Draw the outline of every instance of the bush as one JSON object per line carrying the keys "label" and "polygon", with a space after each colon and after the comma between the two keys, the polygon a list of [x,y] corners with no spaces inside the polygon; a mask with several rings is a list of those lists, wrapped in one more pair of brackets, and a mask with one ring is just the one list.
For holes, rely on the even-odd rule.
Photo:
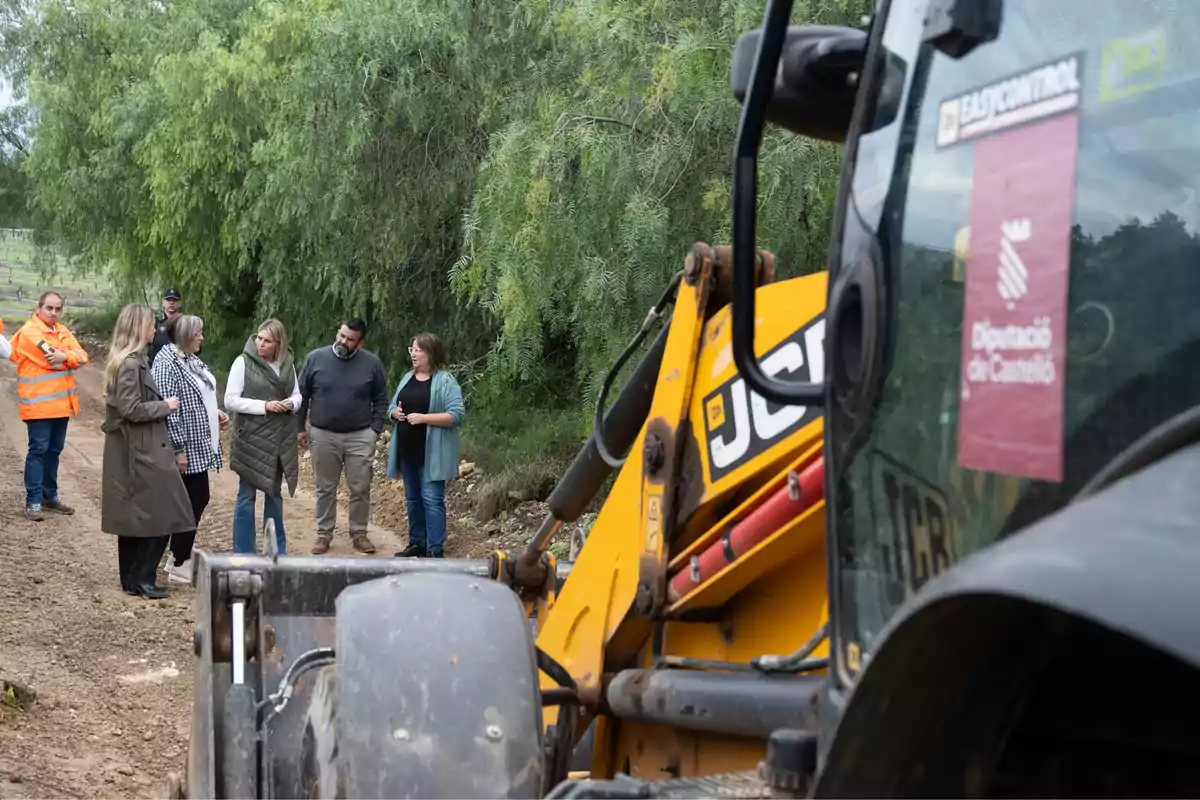
{"label": "bush", "polygon": [[475,497],[474,514],[481,519],[488,519],[517,503],[527,500],[545,500],[588,435],[582,416],[576,408],[551,410],[535,408],[531,404],[528,408],[517,408],[474,404],[469,407],[469,417],[463,431],[463,451],[466,458],[475,463],[485,476]]}
{"label": "bush", "polygon": [[106,341],[111,335],[123,306],[113,302],[100,307],[75,308],[69,307],[63,312],[62,321],[74,335],[95,337]]}

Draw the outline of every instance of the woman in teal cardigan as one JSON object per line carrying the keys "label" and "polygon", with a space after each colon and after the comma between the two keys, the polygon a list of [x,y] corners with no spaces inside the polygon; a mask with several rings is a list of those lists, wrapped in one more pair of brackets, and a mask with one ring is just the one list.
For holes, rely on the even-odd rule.
{"label": "woman in teal cardigan", "polygon": [[402,377],[389,408],[393,426],[388,455],[388,475],[390,479],[403,478],[409,528],[409,544],[405,549],[396,553],[396,557],[420,557],[443,558],[446,529],[445,482],[458,476],[459,452],[458,428],[465,419],[465,409],[460,386],[452,375],[444,369],[446,358],[444,346],[432,333],[419,333],[414,338],[408,351],[414,367]]}

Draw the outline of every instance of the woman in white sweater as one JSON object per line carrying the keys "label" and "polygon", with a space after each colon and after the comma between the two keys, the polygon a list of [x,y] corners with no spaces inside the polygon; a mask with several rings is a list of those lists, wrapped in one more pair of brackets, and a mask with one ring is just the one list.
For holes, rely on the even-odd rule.
{"label": "woman in white sweater", "polygon": [[278,319],[268,319],[262,323],[231,366],[225,394],[226,408],[235,415],[230,451],[230,469],[239,476],[239,488],[235,505],[233,525],[233,544],[235,553],[255,553],[258,528],[255,510],[257,492],[264,494],[263,517],[274,521],[275,542],[264,541],[264,550],[285,554],[286,546],[282,503],[284,482],[293,496],[298,478],[298,453],[294,415],[302,402],[297,373],[285,326]]}

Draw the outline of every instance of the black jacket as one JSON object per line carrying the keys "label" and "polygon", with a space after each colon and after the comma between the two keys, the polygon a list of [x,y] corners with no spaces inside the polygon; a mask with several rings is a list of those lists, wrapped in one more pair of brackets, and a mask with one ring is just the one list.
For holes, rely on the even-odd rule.
{"label": "black jacket", "polygon": [[148,363],[153,364],[155,358],[160,350],[171,342],[166,331],[167,316],[162,312],[156,313],[156,331],[148,352]]}

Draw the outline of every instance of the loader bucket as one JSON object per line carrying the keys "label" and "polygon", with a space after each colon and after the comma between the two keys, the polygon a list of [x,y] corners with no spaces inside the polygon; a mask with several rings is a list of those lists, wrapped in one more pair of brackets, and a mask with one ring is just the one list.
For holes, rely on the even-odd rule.
{"label": "loader bucket", "polygon": [[[466,796],[534,796],[541,771],[540,712],[531,628],[515,593],[490,578],[489,560],[235,555],[196,551],[194,556],[195,614],[195,676],[193,710],[185,792],[191,798],[370,796]],[[442,789],[414,778],[400,785],[395,774],[365,788],[356,774],[343,741],[340,765],[321,770],[337,746],[314,735],[314,719],[341,693],[343,712],[360,714],[357,723],[334,717],[327,724],[344,737],[355,723],[358,737],[412,711],[414,686],[427,695],[416,700],[430,706],[415,728],[439,731],[441,749],[452,748],[464,759],[482,758],[491,772],[508,776],[477,788],[448,781]],[[470,630],[471,641],[459,644],[443,665],[416,656]],[[414,724],[407,723],[393,730],[395,740],[358,749],[406,746]],[[463,731],[447,730],[446,706],[462,707]],[[473,702],[497,724],[479,724],[471,714],[472,696],[487,690]],[[377,674],[361,669],[374,658],[380,661]],[[331,689],[330,679],[341,668],[343,683]],[[432,605],[407,610],[415,596]],[[558,571],[560,587],[571,566],[563,563]],[[387,762],[404,764],[404,759],[389,750]],[[435,671],[454,678],[456,684],[436,679]],[[348,705],[344,697],[354,690],[362,694]],[[357,652],[337,654],[338,643]],[[349,685],[353,663],[360,671]],[[479,665],[489,659],[498,662],[485,669]]]}

